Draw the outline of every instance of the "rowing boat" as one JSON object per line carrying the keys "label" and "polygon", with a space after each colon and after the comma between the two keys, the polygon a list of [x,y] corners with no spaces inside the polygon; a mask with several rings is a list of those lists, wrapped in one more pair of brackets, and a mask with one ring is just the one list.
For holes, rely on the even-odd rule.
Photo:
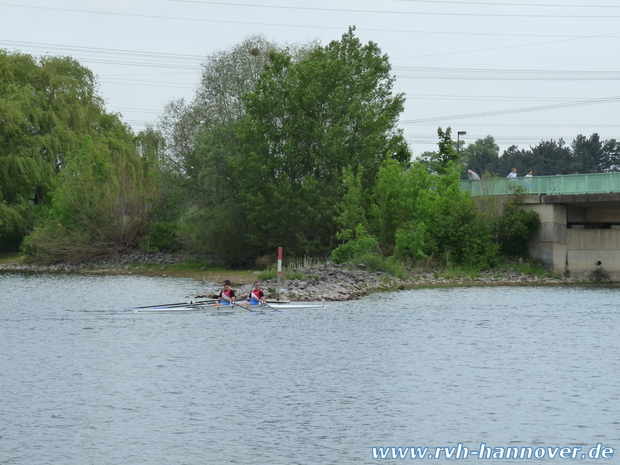
{"label": "rowing boat", "polygon": [[126,308],[137,314],[181,313],[218,313],[241,312],[248,311],[252,313],[261,312],[280,312],[283,310],[299,310],[325,308],[325,302],[315,303],[267,303],[256,305],[249,305],[246,303],[235,303],[232,305],[224,305],[211,301],[190,302],[184,303],[160,305],[156,306],[138,307]]}

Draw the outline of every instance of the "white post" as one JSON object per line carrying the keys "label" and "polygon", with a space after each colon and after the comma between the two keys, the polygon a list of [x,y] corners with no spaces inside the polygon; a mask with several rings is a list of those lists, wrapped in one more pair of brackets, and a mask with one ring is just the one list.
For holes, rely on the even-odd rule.
{"label": "white post", "polygon": [[278,254],[277,275],[277,283],[276,298],[279,302],[280,298],[281,280],[282,270],[282,247],[278,247]]}

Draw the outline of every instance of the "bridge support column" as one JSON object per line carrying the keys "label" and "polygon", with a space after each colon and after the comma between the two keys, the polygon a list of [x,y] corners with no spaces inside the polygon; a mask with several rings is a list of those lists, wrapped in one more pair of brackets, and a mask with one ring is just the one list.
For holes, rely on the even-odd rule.
{"label": "bridge support column", "polygon": [[526,204],[525,207],[538,213],[540,217],[541,226],[540,230],[537,234],[529,243],[528,248],[528,252],[530,256],[540,261],[553,272],[559,274],[564,275],[567,270],[567,209],[566,205],[558,204]]}

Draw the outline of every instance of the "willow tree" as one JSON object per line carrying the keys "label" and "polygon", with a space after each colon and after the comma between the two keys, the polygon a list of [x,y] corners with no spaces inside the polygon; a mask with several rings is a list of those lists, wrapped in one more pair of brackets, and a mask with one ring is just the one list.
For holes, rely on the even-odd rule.
{"label": "willow tree", "polygon": [[[138,153],[132,138],[118,134],[113,140],[103,137],[85,136],[80,150],[67,156],[66,166],[58,176],[56,189],[51,193],[51,200],[45,216],[31,234],[25,238],[23,248],[26,253],[43,262],[73,261],[78,262],[134,250],[144,242],[152,223],[155,219],[160,197],[158,191],[158,159]],[[115,129],[130,135],[121,124]]]}
{"label": "willow tree", "polygon": [[266,70],[259,80],[255,91],[245,98],[247,115],[239,125],[240,155],[233,163],[233,173],[241,180],[238,199],[247,214],[251,243],[260,251],[271,251],[277,246],[285,246],[289,251],[299,254],[323,254],[331,248],[338,227],[336,206],[344,195],[343,174],[347,168],[352,176],[360,176],[361,188],[370,189],[373,185],[382,162],[390,157],[407,162],[410,156],[402,135],[396,125],[404,104],[404,95],[392,93],[394,79],[388,58],[375,43],[362,44],[351,27],[339,40],[313,50],[306,59],[295,62],[289,53],[273,52]]}
{"label": "willow tree", "polygon": [[98,96],[95,78],[91,71],[69,57],[44,57],[37,59],[27,54],[15,53],[0,50],[0,247],[15,246],[32,225],[33,217],[39,207],[49,204],[49,194],[53,188],[56,175],[64,168],[68,154],[79,152],[85,135],[98,135],[106,132],[110,126],[109,121],[113,116],[106,114],[102,98]]}

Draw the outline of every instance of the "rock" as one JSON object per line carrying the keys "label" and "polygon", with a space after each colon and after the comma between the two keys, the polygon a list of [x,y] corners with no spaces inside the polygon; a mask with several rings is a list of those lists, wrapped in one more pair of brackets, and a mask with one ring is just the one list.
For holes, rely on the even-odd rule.
{"label": "rock", "polygon": [[[441,277],[439,270],[420,270],[412,271],[403,279],[399,279],[382,271],[372,272],[368,270],[366,265],[336,264],[329,262],[323,265],[298,269],[296,274],[302,274],[304,279],[284,280],[281,284],[280,298],[284,299],[305,301],[328,300],[338,301],[356,299],[378,290],[402,290],[410,287],[459,285],[464,286],[477,286],[509,284],[521,285],[542,284],[551,285],[589,282],[589,279],[563,278],[554,278],[528,275],[510,270],[486,270],[481,272],[479,276],[469,279],[461,277],[455,278]],[[141,253],[129,255],[120,255],[83,264],[59,264],[51,266],[0,264],[0,271],[69,272],[113,272],[114,269],[129,270],[131,264],[155,263],[165,265],[184,262],[188,259],[197,257],[163,254],[152,254]],[[276,279],[263,281],[263,288],[270,298],[275,298]],[[244,299],[253,287],[249,284],[236,288],[237,295]]]}

